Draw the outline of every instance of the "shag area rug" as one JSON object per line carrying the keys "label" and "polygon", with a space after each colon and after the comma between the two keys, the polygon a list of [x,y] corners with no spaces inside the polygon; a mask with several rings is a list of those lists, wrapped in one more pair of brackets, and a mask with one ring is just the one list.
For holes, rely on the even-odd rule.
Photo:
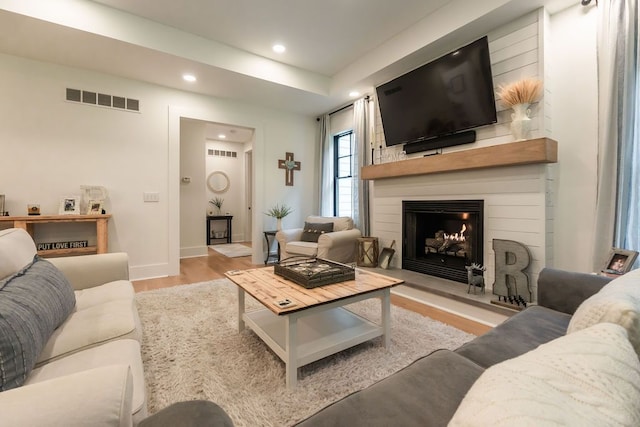
{"label": "shag area rug", "polygon": [[[211,400],[225,409],[237,427],[250,426],[289,426],[348,394],[364,388],[404,367],[413,361],[439,348],[455,349],[475,336],[394,305],[391,309],[392,322],[391,345],[386,350],[378,338],[300,368],[297,389],[286,390],[284,364],[248,327],[240,334],[237,328],[237,289],[227,278],[213,281],[136,293],[136,301],[143,327],[142,352],[147,388],[149,412],[154,413],[174,402],[197,399]],[[375,321],[380,320],[380,303],[376,298],[352,304],[348,308]],[[247,305],[251,308],[259,308],[260,304],[248,296]]]}
{"label": "shag area rug", "polygon": [[229,244],[211,245],[208,247],[226,256],[231,258],[248,256],[252,255],[252,248],[244,245],[235,243]]}

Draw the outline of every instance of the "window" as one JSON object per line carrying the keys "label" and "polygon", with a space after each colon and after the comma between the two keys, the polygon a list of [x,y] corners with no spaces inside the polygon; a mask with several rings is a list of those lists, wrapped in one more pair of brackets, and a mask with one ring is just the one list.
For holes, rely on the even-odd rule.
{"label": "window", "polygon": [[353,216],[352,178],[353,131],[349,131],[344,133],[334,136],[334,159],[335,163],[334,196],[334,216]]}

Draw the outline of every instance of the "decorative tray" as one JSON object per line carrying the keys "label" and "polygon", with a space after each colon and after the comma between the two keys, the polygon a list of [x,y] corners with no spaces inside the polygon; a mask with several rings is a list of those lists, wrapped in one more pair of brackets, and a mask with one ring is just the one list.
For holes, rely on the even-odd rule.
{"label": "decorative tray", "polygon": [[274,273],[294,282],[308,289],[326,285],[355,279],[355,269],[347,265],[324,259],[303,257],[291,257],[283,260],[278,263],[274,264]]}

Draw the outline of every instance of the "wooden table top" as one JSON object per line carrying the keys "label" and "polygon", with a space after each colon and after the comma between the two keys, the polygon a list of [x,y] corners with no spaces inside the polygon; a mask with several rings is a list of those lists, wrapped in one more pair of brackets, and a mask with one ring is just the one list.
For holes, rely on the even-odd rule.
{"label": "wooden table top", "polygon": [[94,221],[112,218],[110,214],[67,214],[65,215],[34,215],[12,216],[0,216],[0,222],[22,221],[31,222],[73,222]]}
{"label": "wooden table top", "polygon": [[[355,273],[356,279],[308,289],[274,273],[274,266],[238,271],[228,271],[224,275],[277,315],[282,315],[318,305],[402,284],[403,280],[356,268]],[[293,304],[287,307],[281,307],[274,303],[285,299],[291,300]]]}

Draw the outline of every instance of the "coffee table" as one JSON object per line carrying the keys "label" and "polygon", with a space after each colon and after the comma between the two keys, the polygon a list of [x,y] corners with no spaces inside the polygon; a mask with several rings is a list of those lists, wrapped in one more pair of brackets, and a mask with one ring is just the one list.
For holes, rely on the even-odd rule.
{"label": "coffee table", "polygon": [[[230,271],[224,274],[238,286],[238,327],[241,332],[247,324],[284,362],[286,367],[286,387],[292,388],[296,387],[298,368],[366,341],[382,336],[384,346],[388,347],[390,340],[390,288],[404,281],[365,270],[356,269],[355,280],[348,281],[307,289],[274,273],[275,269],[271,266],[241,271]],[[381,298],[381,323],[375,323],[346,309],[345,305],[370,298]],[[245,307],[245,296],[246,292],[261,303],[264,308],[248,311]]]}

